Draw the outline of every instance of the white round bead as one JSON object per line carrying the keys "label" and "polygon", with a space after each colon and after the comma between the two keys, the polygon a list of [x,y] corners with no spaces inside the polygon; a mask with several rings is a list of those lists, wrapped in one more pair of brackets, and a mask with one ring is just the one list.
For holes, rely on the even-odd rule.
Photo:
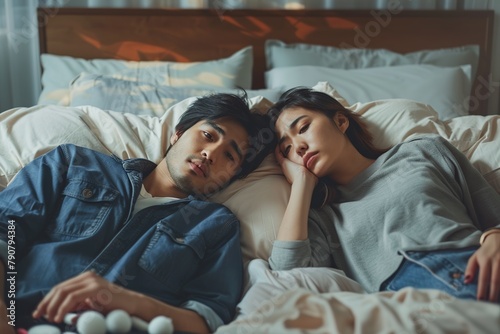
{"label": "white round bead", "polygon": [[80,315],[77,321],[77,331],[81,334],[106,334],[106,323],[105,319],[103,315],[95,311],[86,311]]}
{"label": "white round bead", "polygon": [[66,325],[74,325],[75,323],[74,321],[77,316],[78,318],[78,314],[74,313],[68,313],[64,316],[64,320],[63,320]]}
{"label": "white round bead", "polygon": [[149,324],[148,329],[148,333],[151,334],[172,334],[174,331],[173,323],[171,319],[167,317],[163,316],[156,316]]}
{"label": "white round bead", "polygon": [[30,328],[28,332],[28,334],[60,334],[61,332],[58,327],[46,324],[42,324],[40,325],[36,325]]}
{"label": "white round bead", "polygon": [[119,334],[124,333],[128,333],[132,326],[132,321],[128,313],[123,310],[112,310],[106,317],[106,327],[109,332]]}

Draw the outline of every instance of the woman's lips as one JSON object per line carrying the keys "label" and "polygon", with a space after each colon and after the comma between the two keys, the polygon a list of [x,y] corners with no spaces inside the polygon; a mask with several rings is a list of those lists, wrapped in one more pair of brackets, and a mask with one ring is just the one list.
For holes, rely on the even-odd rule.
{"label": "woman's lips", "polygon": [[311,168],[317,160],[317,152],[313,152],[315,153],[307,153],[304,157],[303,159],[304,165],[307,169],[311,170]]}

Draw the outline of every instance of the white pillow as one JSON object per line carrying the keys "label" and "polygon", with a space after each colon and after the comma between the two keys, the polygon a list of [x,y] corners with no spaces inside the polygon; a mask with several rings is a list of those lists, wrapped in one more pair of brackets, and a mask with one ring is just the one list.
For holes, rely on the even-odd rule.
{"label": "white pillow", "polygon": [[[466,156],[475,167],[498,193],[500,192],[500,115],[485,116],[473,115],[454,118],[446,121],[439,120],[437,113],[430,106],[410,100],[400,99],[389,99],[351,105],[345,107],[363,116],[370,132],[374,138],[374,144],[379,147],[388,147],[422,134],[437,134],[446,139]],[[323,82],[320,91],[327,92],[333,89]]]}
{"label": "white pillow", "polygon": [[398,53],[385,49],[375,49],[357,48],[346,45],[339,47],[299,43],[288,43],[278,40],[266,40],[265,45],[265,49],[267,69],[279,67],[286,67],[308,65],[318,66],[341,69],[354,69],[374,67],[408,65],[424,64],[445,67],[454,67],[464,65],[471,65],[472,78],[475,78],[475,74],[478,65],[480,49],[479,45],[466,45],[457,47],[425,50],[420,50],[403,54]]}
{"label": "white pillow", "polygon": [[500,115],[483,116],[473,115],[458,117],[445,121],[439,120],[437,112],[428,105],[405,99],[394,99],[374,101],[366,103],[358,103],[351,105],[327,82],[319,82],[312,88],[325,93],[335,98],[345,107],[362,116],[374,138],[374,144],[378,147],[388,147],[423,134],[437,134],[446,139],[464,154],[489,183],[500,193]]}
{"label": "white pillow", "polygon": [[466,65],[458,67],[438,67],[431,65],[405,65],[401,66],[379,67],[349,70],[310,66],[301,66],[276,68],[266,72],[266,87],[271,88],[291,88],[297,86],[312,86],[321,81],[326,81],[333,85],[344,98],[350,103],[360,102],[364,103],[382,99],[399,98],[410,99],[431,105],[438,113],[440,118],[444,120],[459,116],[468,114],[468,99],[471,86],[470,66]]}
{"label": "white pillow", "polygon": [[37,104],[48,104],[69,105],[69,85],[81,72],[96,74],[112,75],[116,78],[177,87],[198,87],[241,88],[250,89],[252,81],[253,50],[251,46],[242,49],[227,58],[201,62],[190,62],[186,63],[163,61],[129,61],[110,59],[96,59],[88,60],[77,58],[47,54],[41,54],[41,62],[43,70],[42,77],[42,91]]}

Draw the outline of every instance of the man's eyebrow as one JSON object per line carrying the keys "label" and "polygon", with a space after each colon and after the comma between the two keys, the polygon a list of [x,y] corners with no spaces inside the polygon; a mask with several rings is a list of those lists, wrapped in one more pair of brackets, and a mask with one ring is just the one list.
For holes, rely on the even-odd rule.
{"label": "man's eyebrow", "polygon": [[[220,134],[220,135],[224,136],[226,133],[218,124],[213,121],[207,121],[207,125],[208,124],[215,129],[214,130]],[[240,148],[236,142],[237,141],[231,140],[230,144],[236,152],[240,160],[244,159],[243,158],[242,150]]]}
{"label": "man's eyebrow", "polygon": [[[290,129],[294,128],[301,119],[307,117],[306,115],[303,115],[296,118],[296,119],[292,121],[288,127]],[[282,143],[286,138],[286,136],[284,136],[280,138],[278,142],[278,146],[282,144]]]}

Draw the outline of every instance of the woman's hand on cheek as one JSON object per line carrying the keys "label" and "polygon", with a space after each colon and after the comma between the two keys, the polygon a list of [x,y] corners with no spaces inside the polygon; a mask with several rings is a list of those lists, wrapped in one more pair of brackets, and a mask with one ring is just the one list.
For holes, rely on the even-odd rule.
{"label": "woman's hand on cheek", "polygon": [[279,149],[278,146],[275,151],[275,155],[277,160],[280,165],[283,172],[288,182],[292,185],[296,180],[303,179],[312,182],[317,183],[318,178],[305,167],[294,162],[287,158],[285,158]]}

